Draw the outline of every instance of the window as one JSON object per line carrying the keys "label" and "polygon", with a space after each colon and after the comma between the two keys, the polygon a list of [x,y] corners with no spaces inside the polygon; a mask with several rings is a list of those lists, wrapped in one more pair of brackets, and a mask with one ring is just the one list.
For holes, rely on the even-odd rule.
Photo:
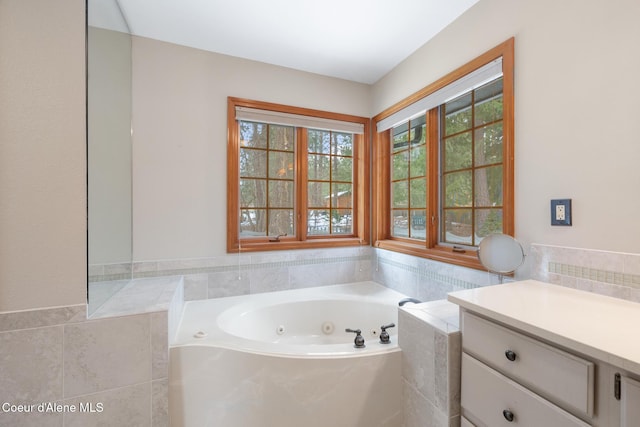
{"label": "window", "polygon": [[229,252],[369,244],[369,230],[368,208],[369,201],[369,152],[367,143],[369,119],[365,118],[234,98],[228,98],[228,234],[227,243]]}
{"label": "window", "polygon": [[276,235],[292,235],[294,228],[294,181],[295,127],[272,125],[262,123],[242,121],[239,123],[240,141],[240,237]]}
{"label": "window", "polygon": [[503,231],[502,219],[503,131],[503,97],[502,76],[493,81],[466,93],[442,105],[440,111],[442,136],[440,140],[441,164],[441,180],[442,202],[441,207],[440,242],[477,247],[482,238],[490,234]]}
{"label": "window", "polygon": [[353,233],[353,148],[354,136],[351,134],[309,129],[307,130],[308,138],[308,204],[307,227],[308,235],[326,235],[349,234]]}
{"label": "window", "polygon": [[426,169],[426,121],[424,115],[413,120],[408,121],[392,129],[391,162],[391,214],[393,221],[391,235],[395,237],[403,237],[426,241],[426,188],[427,184]]}
{"label": "window", "polygon": [[374,144],[373,180],[374,232],[375,246],[470,267],[481,268],[476,256],[477,247],[483,237],[498,232],[513,235],[513,38],[375,117],[377,128]]}

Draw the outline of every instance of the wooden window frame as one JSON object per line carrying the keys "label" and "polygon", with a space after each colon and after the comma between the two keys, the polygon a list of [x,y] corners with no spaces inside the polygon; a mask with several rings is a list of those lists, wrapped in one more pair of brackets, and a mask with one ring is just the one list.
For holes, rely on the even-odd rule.
{"label": "wooden window frame", "polygon": [[[466,267],[484,270],[477,257],[477,249],[439,244],[438,231],[441,211],[439,164],[439,126],[430,125],[439,122],[438,107],[427,111],[427,131],[428,135],[427,150],[428,185],[427,192],[427,237],[426,242],[395,237],[391,237],[390,180],[390,159],[391,129],[374,133],[372,173],[372,236],[375,247]],[[514,37],[504,42],[380,113],[373,118],[374,124],[461,78],[486,64],[502,57],[503,75],[503,217],[503,233],[513,236],[515,231],[514,216]]]}
{"label": "wooden window frame", "polygon": [[[232,97],[228,97],[227,102],[227,247],[228,253],[353,246],[370,245],[370,143],[370,119],[357,116],[245,99]],[[353,182],[353,234],[319,235],[307,235],[307,133],[305,128],[295,128],[297,151],[295,156],[296,186],[294,213],[296,215],[295,236],[285,236],[276,241],[269,240],[274,236],[269,236],[247,239],[241,239],[239,235],[239,185],[240,181],[239,160],[240,145],[239,136],[239,124],[235,117],[236,107],[244,107],[270,111],[358,123],[364,126],[364,134],[354,134],[353,167],[354,171]]]}

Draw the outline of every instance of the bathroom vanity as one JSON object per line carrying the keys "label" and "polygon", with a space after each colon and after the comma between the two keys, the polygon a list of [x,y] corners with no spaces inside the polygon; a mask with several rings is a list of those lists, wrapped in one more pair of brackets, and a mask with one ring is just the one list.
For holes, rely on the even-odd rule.
{"label": "bathroom vanity", "polygon": [[505,426],[556,427],[639,427],[640,420],[640,304],[532,280],[450,293],[448,299],[461,307],[462,355],[461,398],[462,426],[489,427]]}

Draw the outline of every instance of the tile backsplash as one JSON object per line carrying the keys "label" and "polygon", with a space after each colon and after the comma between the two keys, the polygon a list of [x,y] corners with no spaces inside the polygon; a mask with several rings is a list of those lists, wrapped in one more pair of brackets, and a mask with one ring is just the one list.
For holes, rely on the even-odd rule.
{"label": "tile backsplash", "polygon": [[530,278],[563,286],[628,300],[640,303],[640,254],[635,254],[587,249],[562,247],[538,244],[531,244],[531,251],[532,265]]}
{"label": "tile backsplash", "polygon": [[[423,301],[430,301],[444,299],[449,292],[480,287],[498,283],[499,279],[497,275],[483,271],[453,265],[381,249],[374,249],[372,263],[372,280],[400,292]],[[512,280],[505,277],[505,281]]]}

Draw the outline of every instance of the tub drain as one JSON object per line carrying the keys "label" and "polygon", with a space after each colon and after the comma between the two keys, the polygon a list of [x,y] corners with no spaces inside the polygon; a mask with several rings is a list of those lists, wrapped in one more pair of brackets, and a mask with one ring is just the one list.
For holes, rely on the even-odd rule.
{"label": "tub drain", "polygon": [[285,329],[284,325],[280,325],[276,328],[276,332],[279,336],[280,335],[284,334],[285,330]]}
{"label": "tub drain", "polygon": [[333,323],[328,321],[326,322],[324,322],[321,327],[323,333],[327,335],[331,334],[333,333],[335,328]]}

